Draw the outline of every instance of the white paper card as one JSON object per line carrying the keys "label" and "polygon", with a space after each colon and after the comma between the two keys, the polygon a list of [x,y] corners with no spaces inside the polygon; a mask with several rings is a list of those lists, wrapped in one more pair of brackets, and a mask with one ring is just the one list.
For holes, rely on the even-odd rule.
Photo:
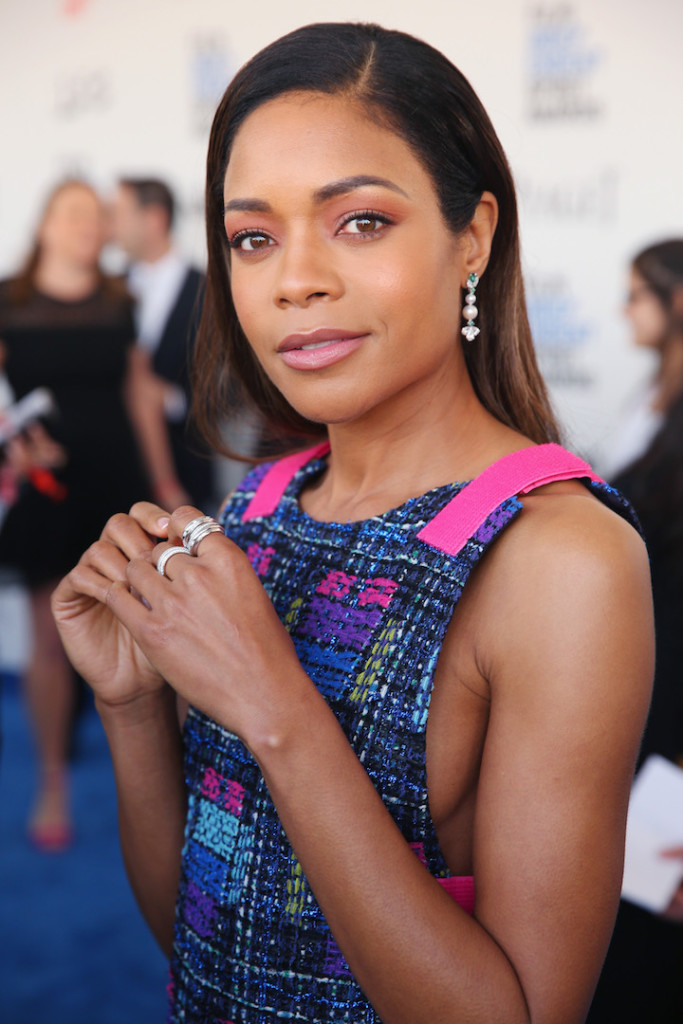
{"label": "white paper card", "polygon": [[656,912],[665,910],[683,877],[683,860],[663,858],[660,851],[668,848],[683,847],[683,770],[659,755],[650,755],[635,779],[630,799],[626,835],[625,861],[622,894],[625,899]]}

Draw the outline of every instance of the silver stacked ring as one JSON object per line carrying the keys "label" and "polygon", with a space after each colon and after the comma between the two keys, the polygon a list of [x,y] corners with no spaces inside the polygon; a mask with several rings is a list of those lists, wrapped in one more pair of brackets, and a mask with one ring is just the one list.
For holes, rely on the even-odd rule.
{"label": "silver stacked ring", "polygon": [[179,553],[187,555],[190,553],[184,546],[171,546],[163,551],[159,557],[156,564],[157,570],[161,576],[166,576],[166,565],[170,558]]}
{"label": "silver stacked ring", "polygon": [[213,517],[207,516],[202,516],[194,519],[185,527],[182,536],[183,545],[188,553],[193,556],[197,555],[199,545],[204,538],[212,533],[224,533],[223,529]]}
{"label": "silver stacked ring", "polygon": [[213,517],[206,515],[200,515],[189,522],[184,529],[182,535],[182,541],[183,545],[187,546],[189,539],[191,533],[199,527],[205,525],[212,523],[216,523],[216,521]]}

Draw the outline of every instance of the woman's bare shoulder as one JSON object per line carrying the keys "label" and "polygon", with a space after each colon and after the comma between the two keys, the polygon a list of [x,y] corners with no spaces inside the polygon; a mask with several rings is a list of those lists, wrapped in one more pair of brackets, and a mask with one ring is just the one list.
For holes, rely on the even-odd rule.
{"label": "woman's bare shoulder", "polygon": [[583,484],[571,481],[545,486],[524,497],[522,514],[493,546],[473,581],[467,617],[477,625],[470,633],[477,647],[476,660],[489,684],[509,678],[513,652],[518,651],[520,666],[534,651],[549,664],[573,643],[575,652],[600,645],[617,649],[620,644],[644,651],[644,661],[650,657],[652,622],[649,563],[644,542],[632,524],[593,495]]}
{"label": "woman's bare shoulder", "polygon": [[577,688],[572,676],[593,677],[597,688],[610,687],[627,661],[639,666],[633,675],[633,686],[647,697],[651,676],[653,633],[649,563],[644,542],[631,524],[601,501],[580,482],[570,481],[547,485],[522,498],[523,512],[498,538],[474,572],[457,607],[445,641],[441,668],[445,676],[464,680],[473,691],[494,700],[509,692],[534,702],[550,695],[555,685],[566,692]]}
{"label": "woman's bare shoulder", "polygon": [[537,572],[547,571],[552,577],[560,569],[568,570],[572,566],[579,571],[583,565],[586,572],[643,575],[649,580],[647,550],[639,533],[625,517],[608,506],[579,481],[564,481],[539,488],[522,498],[523,509],[516,537],[513,533],[509,547],[509,559],[521,558],[533,564]]}

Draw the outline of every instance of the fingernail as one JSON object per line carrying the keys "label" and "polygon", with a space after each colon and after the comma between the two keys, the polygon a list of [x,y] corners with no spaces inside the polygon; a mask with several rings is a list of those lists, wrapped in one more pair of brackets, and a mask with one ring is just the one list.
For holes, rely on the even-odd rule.
{"label": "fingernail", "polygon": [[158,526],[162,529],[167,528],[171,520],[167,517],[160,517],[157,521]]}

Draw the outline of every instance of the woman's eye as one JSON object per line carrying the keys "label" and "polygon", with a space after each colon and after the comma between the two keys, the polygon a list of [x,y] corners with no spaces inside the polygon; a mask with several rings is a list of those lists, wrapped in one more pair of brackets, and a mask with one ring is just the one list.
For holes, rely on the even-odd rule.
{"label": "woman's eye", "polygon": [[234,236],[230,241],[230,248],[247,252],[254,252],[268,247],[271,243],[269,236],[261,232],[240,232]]}
{"label": "woman's eye", "polygon": [[357,214],[347,219],[342,225],[341,232],[347,234],[366,235],[370,235],[376,233],[389,223],[388,218],[368,212],[369,213]]}

